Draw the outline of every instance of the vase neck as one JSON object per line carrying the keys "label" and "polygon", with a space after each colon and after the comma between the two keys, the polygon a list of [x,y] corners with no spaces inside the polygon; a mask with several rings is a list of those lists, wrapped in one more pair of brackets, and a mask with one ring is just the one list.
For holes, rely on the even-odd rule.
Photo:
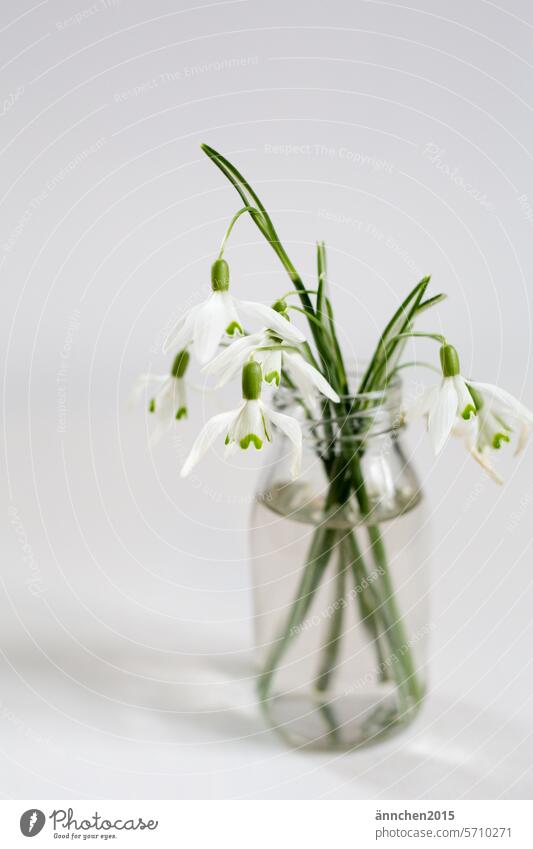
{"label": "vase neck", "polygon": [[402,408],[402,386],[399,380],[383,390],[342,396],[339,403],[328,402],[323,396],[317,396],[311,405],[296,390],[284,388],[276,392],[275,403],[277,409],[287,412],[300,420],[305,442],[319,450],[327,445],[330,451],[333,443],[342,448],[352,444],[354,448],[388,437],[393,438],[405,425],[405,418]]}

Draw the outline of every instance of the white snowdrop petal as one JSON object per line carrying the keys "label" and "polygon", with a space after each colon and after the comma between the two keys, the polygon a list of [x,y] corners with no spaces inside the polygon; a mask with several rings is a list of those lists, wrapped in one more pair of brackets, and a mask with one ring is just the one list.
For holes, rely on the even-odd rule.
{"label": "white snowdrop petal", "polygon": [[185,416],[187,415],[186,381],[182,378],[174,378],[174,418]]}
{"label": "white snowdrop petal", "polygon": [[498,474],[490,462],[487,455],[488,453],[486,450],[480,451],[473,448],[469,450],[472,457],[473,457],[489,476],[493,481],[499,484],[503,483],[502,479]]}
{"label": "white snowdrop petal", "polygon": [[162,384],[167,379],[167,375],[142,374],[136,381],[128,400],[128,405],[132,406],[137,404],[145,394],[147,388],[151,383]]}
{"label": "white snowdrop petal", "polygon": [[199,307],[195,315],[194,332],[194,350],[199,362],[205,363],[214,356],[227,325],[227,317],[226,306],[220,292],[214,291],[206,302]]}
{"label": "white snowdrop petal", "polygon": [[425,388],[419,397],[414,400],[410,405],[408,402],[406,413],[407,418],[411,421],[417,418],[428,414],[435,402],[440,388],[440,386],[432,386]]}
{"label": "white snowdrop petal", "polygon": [[163,422],[161,419],[157,420],[150,434],[149,441],[148,439],[149,444],[152,448],[159,444],[159,443],[166,434],[169,428],[169,422]]}
{"label": "white snowdrop petal", "polygon": [[168,431],[174,420],[174,415],[173,394],[170,390],[168,383],[166,388],[156,396],[155,403],[155,411],[149,415],[155,422],[149,441],[152,446],[156,445]]}
{"label": "white snowdrop petal", "polygon": [[240,301],[238,303],[240,311],[257,321],[262,325],[273,330],[289,342],[298,343],[305,341],[305,335],[279,313],[267,306],[258,302]]}
{"label": "white snowdrop petal", "polygon": [[282,365],[282,352],[279,350],[272,350],[270,351],[258,352],[256,358],[262,362],[263,376],[266,381],[272,385],[279,385],[281,379]]}
{"label": "white snowdrop petal", "polygon": [[429,412],[428,425],[428,429],[436,455],[441,451],[451,431],[457,415],[458,403],[458,399],[456,389],[452,378],[444,378],[435,400]]}
{"label": "white snowdrop petal", "polygon": [[314,387],[325,396],[336,403],[340,401],[338,394],[320,372],[308,362],[300,354],[287,352],[284,356],[286,364],[297,382],[307,379],[310,383]]}
{"label": "white snowdrop petal", "polygon": [[270,409],[265,412],[270,421],[280,429],[289,439],[293,446],[291,468],[291,475],[293,479],[298,477],[301,468],[302,448],[302,433],[300,425],[297,420],[291,417]]}
{"label": "white snowdrop petal", "polygon": [[266,436],[262,412],[262,403],[258,400],[247,400],[243,406],[235,422],[229,438],[242,448],[247,448],[252,442],[257,449],[261,448]]}
{"label": "white snowdrop petal", "polygon": [[487,397],[494,407],[496,413],[498,405],[504,415],[507,412],[517,417],[533,423],[533,413],[525,405],[504,389],[491,384],[474,381],[470,381],[473,387]]}
{"label": "white snowdrop petal", "polygon": [[246,355],[240,362],[229,364],[226,370],[220,373],[218,381],[215,385],[215,389],[219,389],[228,383],[233,378],[242,371],[242,367],[250,355]]}
{"label": "white snowdrop petal", "polygon": [[242,367],[249,358],[256,345],[262,344],[263,334],[256,334],[253,336],[247,336],[240,338],[233,342],[201,370],[207,374],[212,375],[218,378],[216,386],[218,388],[222,386],[230,380]]}
{"label": "white snowdrop petal", "polygon": [[288,374],[297,387],[300,394],[305,404],[313,411],[318,410],[318,398],[315,384],[304,370],[298,368],[298,362],[297,355],[295,356],[296,362],[296,366],[293,360],[287,358],[288,354],[284,354],[284,359]]}
{"label": "white snowdrop petal", "polygon": [[164,398],[172,392],[175,379],[172,375],[167,375],[161,383],[160,387],[156,394],[156,399],[160,398]]}
{"label": "white snowdrop petal", "polygon": [[219,414],[208,420],[203,427],[195,441],[187,458],[181,470],[181,477],[186,477],[212,445],[215,440],[221,433],[229,428],[238,411],[231,411]]}
{"label": "white snowdrop petal", "polygon": [[229,364],[249,354],[249,350],[263,343],[264,337],[264,333],[255,333],[257,334],[248,335],[241,337],[232,342],[221,352],[202,368],[203,373],[216,375],[217,373],[226,369]]}
{"label": "white snowdrop petal", "polygon": [[201,305],[195,305],[184,314],[176,323],[164,342],[162,349],[164,354],[173,348],[183,349],[193,340],[195,317],[197,311]]}
{"label": "white snowdrop petal", "polygon": [[225,332],[230,327],[232,331],[231,336],[238,335],[242,335],[243,331],[242,325],[238,313],[235,300],[228,291],[222,291],[218,293],[224,305],[225,313]]}
{"label": "white snowdrop petal", "polygon": [[464,418],[465,412],[468,412],[468,418],[469,418],[475,415],[475,407],[473,399],[462,376],[460,374],[453,376],[454,385],[456,390],[458,401],[458,415]]}
{"label": "white snowdrop petal", "polygon": [[524,448],[526,444],[530,434],[530,426],[528,422],[522,422],[520,428],[516,447],[515,452],[515,456],[521,452]]}
{"label": "white snowdrop petal", "polygon": [[478,443],[480,428],[480,419],[476,416],[466,421],[463,419],[460,420],[463,424],[465,428],[465,443],[468,450],[474,449]]}

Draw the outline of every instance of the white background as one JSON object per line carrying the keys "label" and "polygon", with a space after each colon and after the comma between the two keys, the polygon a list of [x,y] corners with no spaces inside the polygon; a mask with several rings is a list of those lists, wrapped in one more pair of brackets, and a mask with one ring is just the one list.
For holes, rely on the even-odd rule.
{"label": "white background", "polygon": [[[426,272],[449,297],[429,329],[443,330],[461,351],[464,373],[502,384],[533,407],[530,362],[533,175],[532,152],[533,13],[526,2],[397,2],[330,0],[327,4],[247,1],[175,4],[169,1],[75,2],[3,3],[0,24],[0,243],[2,298],[0,343],[5,371],[2,411],[4,432],[0,625],[0,791],[4,797],[197,798],[526,798],[533,789],[531,610],[532,453],[501,459],[507,485],[498,489],[454,442],[436,462],[418,427],[409,436],[434,519],[432,691],[421,719],[402,737],[357,754],[313,755],[289,751],[264,727],[256,707],[251,669],[252,619],[246,528],[258,463],[239,457],[230,468],[212,454],[189,483],[178,480],[179,466],[201,420],[237,400],[235,386],[215,401],[192,393],[190,420],[154,451],[147,447],[147,416],[126,403],[137,374],[169,368],[159,346],[173,316],[206,295],[211,260],[238,199],[198,148],[203,140],[224,152],[257,185],[300,272],[312,284],[315,239],[325,238],[343,343],[352,358],[365,357],[399,298]],[[227,250],[236,294],[272,300],[290,284],[250,221],[241,221]]]}

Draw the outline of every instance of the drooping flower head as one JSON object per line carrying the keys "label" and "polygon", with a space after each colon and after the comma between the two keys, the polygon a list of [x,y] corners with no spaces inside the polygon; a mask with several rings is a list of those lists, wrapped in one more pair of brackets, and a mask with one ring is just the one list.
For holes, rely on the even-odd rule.
{"label": "drooping flower head", "polygon": [[435,452],[439,453],[447,440],[458,417],[467,420],[476,415],[476,408],[475,403],[464,379],[460,373],[460,367],[458,353],[452,345],[444,344],[440,349],[440,360],[442,372],[441,382],[436,386],[429,387],[415,406],[414,410],[415,414],[427,415],[428,430]]}
{"label": "drooping flower head", "polygon": [[190,355],[186,350],[182,350],[175,356],[169,375],[156,375],[148,374],[140,377],[133,397],[137,398],[144,393],[146,386],[152,383],[158,384],[158,389],[149,401],[149,412],[153,415],[156,425],[152,432],[150,441],[154,444],[158,441],[174,422],[187,416],[187,408],[185,374],[190,360]]}
{"label": "drooping flower head", "polygon": [[439,349],[443,377],[439,385],[431,387],[424,393],[420,402],[416,404],[413,412],[427,415],[428,429],[436,454],[441,450],[451,432],[462,437],[469,452],[494,480],[501,483],[501,479],[492,465],[491,454],[510,441],[515,430],[519,430],[517,451],[523,447],[533,424],[533,413],[509,393],[494,385],[464,379],[460,373],[459,358],[454,346],[446,344]]}
{"label": "drooping flower head", "polygon": [[277,301],[272,308],[285,318],[286,326],[275,331],[268,328],[242,338],[233,343],[215,357],[203,370],[208,374],[218,377],[217,388],[221,387],[237,374],[247,361],[253,360],[261,365],[263,378],[266,383],[279,387],[284,369],[308,407],[312,409],[316,406],[317,391],[337,404],[340,400],[337,393],[322,374],[304,357],[301,346],[295,344],[292,337],[288,315],[283,301]]}
{"label": "drooping flower head", "polygon": [[518,433],[515,455],[523,448],[527,440],[533,421],[533,414],[520,402],[507,392],[494,385],[470,381],[468,385],[476,406],[477,414],[475,420],[455,429],[456,433],[463,438],[468,451],[496,482],[503,483],[493,465],[492,456],[506,444],[510,442],[517,431]]}
{"label": "drooping flower head", "polygon": [[196,464],[221,434],[225,434],[226,453],[238,448],[246,451],[251,445],[258,451],[272,441],[272,424],[286,434],[292,445],[291,477],[297,477],[300,469],[302,448],[302,435],[300,426],[296,419],[268,408],[261,399],[262,371],[259,363],[252,361],[245,364],[242,370],[242,389],[243,401],[238,409],[215,416],[206,423],[195,441],[181,471],[181,477],[187,476]]}
{"label": "drooping flower head", "polygon": [[[274,330],[285,331],[285,337],[299,343],[305,339],[304,334],[286,321],[276,310],[259,303],[236,299],[229,291],[230,283],[229,266],[225,259],[219,258],[211,266],[211,293],[205,301],[189,309],[177,322],[164,343],[163,351],[176,347],[181,349],[192,345],[195,356],[202,363],[208,362],[214,355],[225,334],[231,337],[244,334],[241,314]],[[285,324],[289,324],[289,329],[285,328]]]}

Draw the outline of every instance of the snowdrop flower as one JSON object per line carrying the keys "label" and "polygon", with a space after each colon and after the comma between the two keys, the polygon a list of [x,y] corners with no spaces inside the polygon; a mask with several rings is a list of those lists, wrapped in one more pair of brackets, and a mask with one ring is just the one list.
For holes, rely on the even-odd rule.
{"label": "snowdrop flower", "polygon": [[140,395],[148,384],[153,383],[157,384],[158,388],[154,396],[150,399],[149,410],[156,420],[156,426],[152,432],[150,439],[152,444],[157,443],[174,422],[187,416],[186,386],[184,376],[189,362],[190,356],[186,350],[182,350],[176,355],[169,375],[154,375],[148,374],[141,377],[135,393],[136,397]]}
{"label": "snowdrop flower", "polygon": [[478,409],[479,424],[483,439],[495,449],[500,448],[502,442],[509,442],[511,433],[518,428],[519,432],[517,448],[515,453],[519,453],[525,445],[533,422],[533,413],[523,404],[506,391],[494,385],[475,381],[469,381],[470,390]]}
{"label": "snowdrop flower", "polygon": [[412,415],[428,415],[428,431],[436,454],[440,452],[448,438],[459,416],[466,421],[476,414],[476,407],[472,396],[464,379],[460,374],[459,359],[456,349],[452,346],[445,344],[440,348],[440,358],[443,377],[439,385],[431,387],[425,391],[420,400],[411,411]]}
{"label": "snowdrop flower", "polygon": [[428,415],[428,428],[436,453],[441,450],[452,430],[464,438],[468,450],[495,480],[500,480],[490,462],[490,451],[499,449],[504,442],[509,442],[514,428],[519,427],[518,452],[524,445],[533,421],[533,413],[506,391],[494,385],[470,380],[466,382],[460,373],[458,353],[452,345],[441,346],[440,354],[443,377],[440,385],[427,390],[411,412]]}
{"label": "snowdrop flower", "polygon": [[302,433],[299,423],[293,418],[270,409],[261,401],[262,372],[259,363],[252,361],[245,365],[242,372],[242,384],[243,402],[237,410],[216,415],[205,424],[194,443],[181,471],[181,476],[186,477],[219,436],[225,433],[225,442],[228,452],[237,447],[246,450],[251,444],[259,451],[264,444],[272,441],[272,425],[277,426],[289,439],[292,445],[291,477],[296,478],[300,471],[302,448]]}
{"label": "snowdrop flower", "polygon": [[477,416],[467,421],[457,422],[453,429],[453,434],[463,439],[465,446],[470,454],[496,483],[502,484],[503,481],[493,466],[491,459],[491,455],[493,448],[486,440],[480,427],[480,420]]}
{"label": "snowdrop flower", "polygon": [[337,404],[340,400],[338,395],[321,373],[308,362],[296,347],[288,348],[282,344],[291,340],[268,329],[264,329],[259,332],[245,337],[233,343],[216,357],[204,368],[204,372],[219,377],[216,388],[221,387],[239,371],[247,361],[252,359],[260,364],[262,368],[263,379],[270,384],[280,385],[282,369],[286,370],[293,384],[298,388],[305,403],[311,407],[316,406],[316,396],[317,390]]}
{"label": "snowdrop flower", "polygon": [[522,404],[509,393],[493,385],[477,382],[469,382],[469,390],[475,403],[477,412],[476,418],[455,430],[458,436],[463,437],[466,447],[474,458],[497,483],[503,482],[491,463],[491,456],[493,452],[500,449],[504,443],[509,443],[514,431],[519,430],[516,454],[523,448],[528,437],[530,428],[533,422],[533,414]]}
{"label": "snowdrop flower", "polygon": [[206,301],[192,307],[179,319],[164,343],[163,351],[176,347],[182,349],[192,344],[195,355],[201,363],[206,363],[213,357],[220,342],[224,335],[232,336],[244,334],[241,314],[246,316],[277,331],[285,331],[285,338],[289,338],[294,342],[304,341],[304,334],[296,328],[290,325],[288,330],[284,325],[288,323],[278,312],[260,303],[238,300],[229,293],[229,267],[225,259],[218,259],[212,264],[211,275],[212,292]]}

